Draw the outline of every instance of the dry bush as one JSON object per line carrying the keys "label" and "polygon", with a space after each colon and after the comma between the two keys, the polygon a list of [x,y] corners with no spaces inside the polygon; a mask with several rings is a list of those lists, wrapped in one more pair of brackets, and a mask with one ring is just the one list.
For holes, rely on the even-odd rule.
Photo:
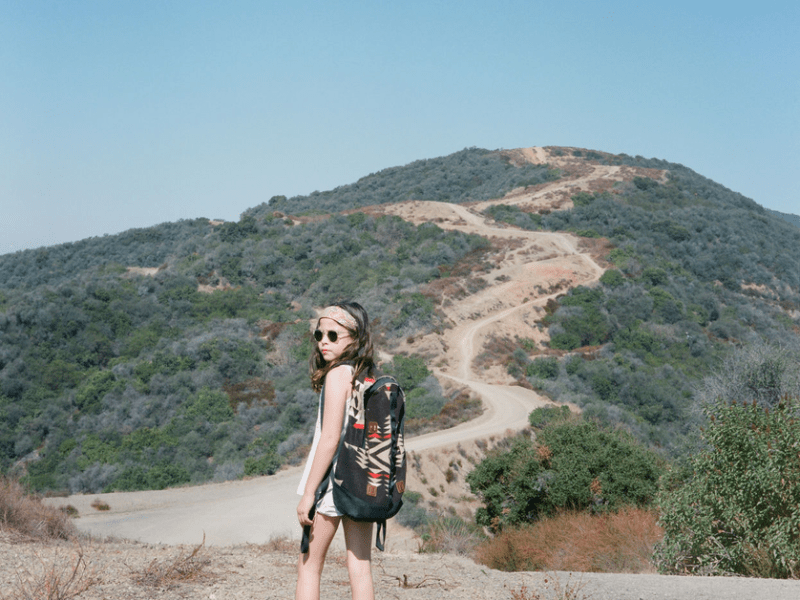
{"label": "dry bush", "polygon": [[453,265],[445,269],[448,271],[447,275],[457,277],[468,277],[473,276],[478,273],[484,273],[489,272],[492,268],[490,261],[491,256],[497,253],[502,254],[503,248],[503,243],[496,244],[493,239],[493,243],[485,247],[475,249],[464,256]]}
{"label": "dry bush", "polygon": [[579,238],[579,249],[589,253],[594,261],[604,268],[610,267],[611,263],[607,260],[610,252],[615,247],[607,238]]}
{"label": "dry bush", "polygon": [[135,574],[134,579],[138,584],[157,588],[171,588],[179,583],[204,580],[213,577],[204,570],[211,561],[202,555],[205,547],[205,534],[202,542],[188,554],[181,553],[170,559],[160,561],[156,559],[150,562],[144,570]]}
{"label": "dry bush", "polygon": [[75,536],[75,529],[68,514],[57,508],[44,505],[38,496],[28,494],[24,487],[16,480],[5,477],[0,477],[0,530],[24,537],[40,540],[55,539],[70,539]]}
{"label": "dry bush", "polygon": [[661,539],[663,532],[657,524],[657,516],[654,512],[638,508],[625,508],[616,513],[593,515],[586,512],[566,512],[525,527],[506,530],[494,538],[482,544],[476,551],[476,560],[490,567],[508,571],[531,570],[555,570],[587,572],[631,573],[656,572],[651,561],[654,545]]}
{"label": "dry bush", "polygon": [[543,580],[544,591],[536,590],[529,590],[527,586],[523,585],[519,590],[511,590],[511,596],[512,600],[589,600],[590,596],[588,596],[583,593],[586,583],[579,579],[576,583],[572,581],[572,574],[569,575],[566,583],[562,584],[558,577],[554,574],[550,574]]}
{"label": "dry bush", "polygon": [[91,504],[92,507],[99,511],[110,511],[110,506],[106,502],[99,499],[100,498],[95,498]]}
{"label": "dry bush", "polygon": [[484,350],[473,360],[473,367],[476,369],[482,369],[487,368],[495,364],[508,364],[512,359],[513,352],[520,346],[518,342],[508,337],[501,337],[490,334],[484,344]]}
{"label": "dry bush", "polygon": [[422,536],[422,541],[419,547],[419,553],[442,553],[464,555],[471,555],[480,542],[484,539],[484,534],[479,527],[456,516],[442,516],[428,523],[427,530]]}
{"label": "dry bush", "polygon": [[276,340],[288,323],[273,322],[262,319],[257,322],[257,326],[260,328],[260,337],[270,340]]}
{"label": "dry bush", "polygon": [[269,553],[291,554],[299,552],[299,541],[291,539],[285,536],[278,536],[276,537],[271,537],[268,542],[261,544],[248,544],[249,547],[253,548],[257,555],[261,555]]}
{"label": "dry bush", "polygon": [[52,559],[48,561],[37,555],[40,568],[33,571],[26,566],[17,572],[17,582],[11,596],[0,595],[3,600],[67,600],[79,596],[97,581],[88,568],[82,547],[78,545],[69,557],[64,557],[59,554],[58,549]]}
{"label": "dry bush", "polygon": [[527,586],[523,585],[519,590],[511,590],[511,596],[512,600],[543,600],[543,596],[536,590],[529,590]]}
{"label": "dry bush", "polygon": [[423,294],[432,300],[438,305],[442,304],[445,300],[462,299],[489,285],[478,275],[490,272],[494,266],[490,262],[492,255],[503,256],[502,247],[494,243],[490,246],[474,250],[464,256],[456,264],[439,267],[440,276],[431,282],[423,286],[421,290]]}
{"label": "dry bush", "polygon": [[424,293],[434,301],[436,305],[441,305],[446,301],[461,300],[469,295],[462,280],[456,277],[442,277],[425,286]]}
{"label": "dry bush", "polygon": [[242,382],[234,384],[228,383],[222,386],[229,399],[229,404],[232,410],[237,411],[240,404],[244,404],[249,408],[254,404],[276,406],[274,384],[270,381],[266,381],[255,377]]}

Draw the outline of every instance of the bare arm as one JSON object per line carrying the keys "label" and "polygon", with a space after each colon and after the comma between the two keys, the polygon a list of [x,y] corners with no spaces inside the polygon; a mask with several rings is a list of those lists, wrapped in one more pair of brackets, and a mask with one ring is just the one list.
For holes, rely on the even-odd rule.
{"label": "bare arm", "polygon": [[297,508],[298,516],[301,525],[309,525],[313,522],[307,517],[314,502],[315,492],[333,459],[338,446],[345,414],[346,403],[352,389],[352,374],[350,368],[344,365],[340,365],[328,372],[325,379],[323,420],[321,434],[302,498]]}

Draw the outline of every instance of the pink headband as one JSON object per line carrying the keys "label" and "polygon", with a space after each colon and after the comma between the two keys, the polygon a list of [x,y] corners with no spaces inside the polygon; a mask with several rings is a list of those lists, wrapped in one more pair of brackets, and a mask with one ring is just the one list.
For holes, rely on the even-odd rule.
{"label": "pink headband", "polygon": [[336,306],[329,306],[323,310],[319,318],[328,318],[335,321],[347,329],[353,331],[357,331],[357,323],[355,318],[349,313],[340,307]]}

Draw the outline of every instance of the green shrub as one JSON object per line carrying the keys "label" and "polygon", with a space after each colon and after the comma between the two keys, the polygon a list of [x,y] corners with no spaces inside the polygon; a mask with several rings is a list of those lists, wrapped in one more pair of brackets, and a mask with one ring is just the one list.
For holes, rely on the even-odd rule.
{"label": "green shrub", "polygon": [[484,505],[476,513],[476,522],[497,531],[506,526],[517,526],[554,513],[560,509],[604,511],[627,505],[647,505],[655,496],[662,469],[660,461],[654,453],[646,449],[624,431],[606,429],[593,422],[580,420],[574,422],[554,420],[538,432],[536,443],[523,434],[511,439],[507,445],[494,450],[466,477],[471,490],[480,497]]}
{"label": "green shrub", "polygon": [[634,185],[640,190],[646,190],[659,186],[658,182],[652,179],[644,177],[637,176],[633,180]]}
{"label": "green shrub", "polygon": [[553,379],[557,377],[559,373],[559,367],[558,360],[554,357],[548,358],[537,358],[527,365],[526,371],[526,375],[530,377],[536,377],[544,379]]}
{"label": "green shrub", "polygon": [[245,459],[244,466],[244,476],[255,476],[270,475],[274,474],[281,465],[281,459],[273,452],[269,452],[261,457],[249,457]]}
{"label": "green shrub", "polygon": [[691,475],[685,480],[663,490],[658,499],[662,514],[660,521],[666,535],[655,553],[658,566],[662,573],[692,573],[712,575],[736,574],[750,576],[788,578],[800,578],[800,417],[800,401],[787,395],[771,408],[756,402],[728,404],[723,398],[705,410],[710,420],[702,435],[710,447],[691,460]]}
{"label": "green shrub", "polygon": [[669,275],[664,269],[656,267],[648,267],[643,270],[642,275],[642,279],[647,283],[654,286],[667,284],[669,280]]}
{"label": "green shrub", "polygon": [[592,193],[586,192],[580,192],[572,196],[571,199],[575,206],[587,206],[593,202],[595,197]]}
{"label": "green shrub", "polygon": [[607,316],[600,309],[605,299],[602,289],[579,286],[571,290],[569,295],[562,297],[559,301],[560,307],[573,307],[567,312],[558,311],[553,315],[544,319],[547,324],[556,323],[560,326],[554,334],[551,330],[550,346],[557,349],[572,350],[582,346],[592,346],[604,343],[609,339],[612,329]]}
{"label": "green shrub", "polygon": [[624,275],[618,270],[614,269],[608,269],[600,278],[600,282],[604,285],[613,288],[615,288],[623,284],[625,279]]}
{"label": "green shrub", "polygon": [[578,509],[592,507],[596,509],[616,508],[628,504],[645,506],[654,498],[657,491],[657,483],[662,471],[660,459],[651,451],[644,447],[625,431],[606,429],[593,422],[584,420],[574,423],[555,424],[543,430],[539,436],[541,445],[549,448],[552,453],[550,469],[558,475],[549,482],[548,490],[553,506]]}
{"label": "green shrub", "polygon": [[87,377],[85,381],[76,393],[75,402],[81,411],[90,412],[95,412],[100,410],[103,396],[114,388],[116,383],[116,378],[111,371],[96,371]]}
{"label": "green shrub", "polygon": [[656,322],[662,321],[666,323],[674,323],[682,319],[684,310],[682,303],[674,298],[671,294],[661,287],[654,287],[648,290],[653,302],[653,320]]}
{"label": "green shrub", "polygon": [[219,423],[233,418],[234,414],[230,404],[228,395],[223,392],[205,387],[199,390],[197,394],[184,404],[183,411],[186,418],[206,420],[212,423]]}
{"label": "green shrub", "polygon": [[530,213],[522,211],[519,207],[501,204],[497,204],[487,208],[484,213],[496,221],[508,223],[526,230],[536,230],[541,229],[542,217],[539,213]]}
{"label": "green shrub", "polygon": [[191,478],[189,472],[185,467],[165,462],[161,462],[147,469],[141,466],[133,466],[125,468],[110,486],[103,491],[129,491],[143,489],[159,490],[188,483]]}
{"label": "green shrub", "polygon": [[571,356],[566,360],[565,365],[565,370],[567,374],[571,376],[578,374],[581,370],[583,366],[585,361],[579,356]]}
{"label": "green shrub", "polygon": [[406,357],[401,355],[396,355],[392,361],[390,367],[386,370],[393,375],[404,390],[408,392],[415,388],[432,373],[427,367],[423,358],[419,356]]}
{"label": "green shrub", "polygon": [[419,503],[422,499],[422,494],[411,490],[406,490],[403,497],[403,507],[395,518],[400,525],[414,530],[418,533],[422,533],[427,527],[433,516]]}
{"label": "green shrub", "polygon": [[430,393],[423,388],[415,388],[406,394],[406,411],[405,413],[406,419],[429,419],[439,414],[446,402],[445,398]]}
{"label": "green shrub", "polygon": [[568,406],[557,406],[553,405],[538,408],[533,410],[528,417],[529,423],[533,428],[540,429],[555,422],[562,422],[568,420],[572,414]]}

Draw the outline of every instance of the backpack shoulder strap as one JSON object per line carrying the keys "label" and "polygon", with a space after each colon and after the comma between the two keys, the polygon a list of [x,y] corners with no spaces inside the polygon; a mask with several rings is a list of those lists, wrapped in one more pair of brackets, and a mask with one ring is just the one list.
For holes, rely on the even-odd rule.
{"label": "backpack shoulder strap", "polygon": [[376,535],[375,544],[377,549],[382,552],[385,550],[386,526],[386,521],[387,520],[383,519],[376,522]]}

